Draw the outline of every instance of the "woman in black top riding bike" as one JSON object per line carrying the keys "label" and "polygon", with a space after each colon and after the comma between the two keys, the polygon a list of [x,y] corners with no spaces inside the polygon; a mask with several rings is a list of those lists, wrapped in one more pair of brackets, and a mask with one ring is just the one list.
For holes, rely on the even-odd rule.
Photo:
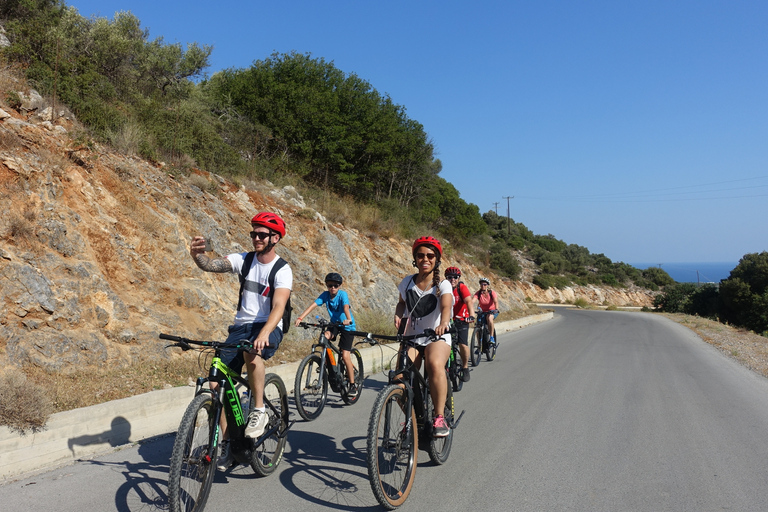
{"label": "woman in black top riding bike", "polygon": [[[409,335],[422,333],[426,329],[433,329],[440,338],[432,343],[425,335],[418,344],[424,346],[423,354],[429,377],[430,394],[435,411],[433,431],[435,437],[446,437],[450,430],[442,414],[445,404],[448,383],[445,370],[451,349],[451,338],[448,332],[452,315],[453,297],[452,288],[449,282],[441,278],[439,269],[442,256],[441,242],[432,237],[421,237],[415,241],[412,247],[413,264],[418,270],[418,274],[406,276],[398,286],[400,294],[394,317],[394,323],[399,332]],[[411,348],[409,355],[418,368],[421,363],[421,356],[415,348]]]}

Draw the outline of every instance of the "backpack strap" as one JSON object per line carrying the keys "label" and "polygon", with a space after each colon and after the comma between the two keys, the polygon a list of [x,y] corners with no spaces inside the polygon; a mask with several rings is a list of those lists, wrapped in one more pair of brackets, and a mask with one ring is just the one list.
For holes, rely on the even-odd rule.
{"label": "backpack strap", "polygon": [[[242,267],[239,276],[240,283],[239,296],[237,311],[241,311],[240,310],[242,306],[242,301],[246,277],[249,272],[253,262],[256,253],[253,251],[247,253]],[[269,277],[272,277],[271,273]]]}
{"label": "backpack strap", "polygon": [[462,301],[466,298],[466,296],[462,296],[462,285],[464,285],[465,284],[461,281],[458,282],[456,289],[457,289],[457,293],[459,297],[459,300]]}
{"label": "backpack strap", "polygon": [[279,257],[273,266],[268,277],[268,283],[269,289],[268,296],[270,299],[270,305],[271,303],[275,289],[275,278],[276,274],[281,268],[287,264],[287,261]]}

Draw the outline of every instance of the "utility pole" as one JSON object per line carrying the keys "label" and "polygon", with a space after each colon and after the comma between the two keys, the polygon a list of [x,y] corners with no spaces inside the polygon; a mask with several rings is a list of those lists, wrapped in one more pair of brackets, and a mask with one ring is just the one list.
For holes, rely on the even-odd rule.
{"label": "utility pole", "polygon": [[508,223],[507,221],[508,231],[508,236],[511,232],[510,227],[510,209],[509,200],[515,196],[503,196],[502,198],[507,200],[507,217]]}
{"label": "utility pole", "polygon": [[496,215],[498,215],[498,208],[499,202],[493,202],[494,208]]}

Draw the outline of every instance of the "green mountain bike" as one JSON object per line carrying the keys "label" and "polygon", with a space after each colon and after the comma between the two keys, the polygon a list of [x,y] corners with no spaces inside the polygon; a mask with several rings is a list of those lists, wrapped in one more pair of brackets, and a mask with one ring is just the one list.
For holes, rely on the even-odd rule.
{"label": "green mountain bike", "polygon": [[[230,343],[211,341],[198,341],[160,333],[159,338],[175,342],[167,347],[178,347],[184,350],[214,350],[208,377],[198,377],[194,397],[183,415],[176,437],[171,456],[168,487],[169,512],[201,512],[205,506],[216,471],[216,464],[220,449],[220,432],[219,419],[223,410],[228,421],[230,438],[230,448],[236,461],[245,464],[249,464],[257,476],[264,477],[274,472],[283,456],[287,432],[290,427],[287,392],[282,380],[277,374],[267,374],[265,378],[264,401],[268,418],[268,423],[264,433],[257,439],[246,438],[244,433],[247,422],[247,415],[237,390],[243,390],[250,399],[244,407],[251,408],[255,407],[255,397],[251,396],[248,381],[221,361],[221,350],[225,348],[251,349],[251,342]],[[217,393],[204,384],[208,382],[218,382]]]}

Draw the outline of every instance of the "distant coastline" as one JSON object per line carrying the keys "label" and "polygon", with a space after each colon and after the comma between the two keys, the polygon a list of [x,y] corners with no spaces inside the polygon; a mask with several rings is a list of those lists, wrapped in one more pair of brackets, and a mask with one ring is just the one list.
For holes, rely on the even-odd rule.
{"label": "distant coastline", "polygon": [[679,262],[675,263],[627,263],[639,269],[645,269],[651,267],[660,267],[664,270],[677,282],[710,283],[718,283],[723,279],[727,279],[731,271],[737,266],[738,262]]}

